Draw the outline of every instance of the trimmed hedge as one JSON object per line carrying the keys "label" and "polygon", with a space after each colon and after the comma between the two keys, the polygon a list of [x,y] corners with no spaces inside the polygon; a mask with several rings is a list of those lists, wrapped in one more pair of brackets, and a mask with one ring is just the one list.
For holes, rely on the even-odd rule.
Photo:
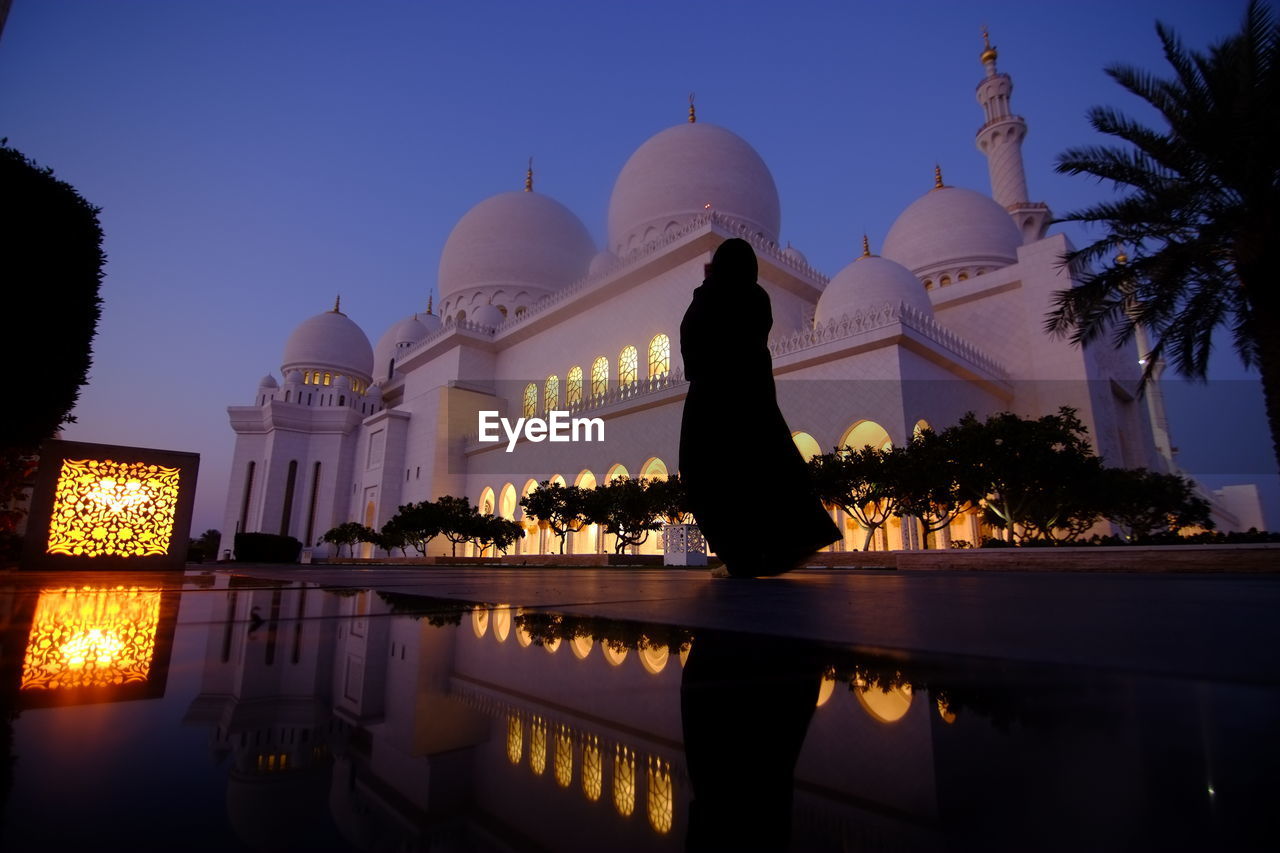
{"label": "trimmed hedge", "polygon": [[250,533],[236,533],[235,538],[235,560],[246,562],[287,563],[297,563],[302,546],[301,542],[294,537],[252,532]]}

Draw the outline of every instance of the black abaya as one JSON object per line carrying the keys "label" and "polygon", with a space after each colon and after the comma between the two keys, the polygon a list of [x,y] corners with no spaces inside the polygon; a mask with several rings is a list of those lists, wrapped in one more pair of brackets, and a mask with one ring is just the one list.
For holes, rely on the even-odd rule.
{"label": "black abaya", "polygon": [[805,464],[778,407],[767,338],[773,321],[768,293],[756,282],[756,258],[749,244],[733,238],[717,248],[705,282],[697,288],[680,326],[682,358],[689,387],[683,414],[680,442],[680,473],[687,490],[691,510],[710,546],[724,561],[731,574],[747,576],[780,573],[841,536],[815,495]]}

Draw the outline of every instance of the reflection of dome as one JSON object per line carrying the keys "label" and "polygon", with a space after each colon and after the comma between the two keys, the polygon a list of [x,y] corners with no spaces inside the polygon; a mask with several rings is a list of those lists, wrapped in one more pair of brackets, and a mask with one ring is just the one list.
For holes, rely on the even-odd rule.
{"label": "reflection of dome", "polygon": [[767,240],[776,241],[780,228],[780,205],[776,187],[766,164],[747,142],[724,128],[704,123],[686,123],[661,131],[638,148],[622,168],[614,187],[608,211],[608,247],[621,256],[662,235],[673,223],[678,227],[711,208],[722,214],[741,220]]}
{"label": "reflection of dome", "polygon": [[291,369],[320,368],[337,373],[352,373],[367,382],[372,377],[373,353],[368,340],[363,331],[344,314],[335,310],[316,315],[306,320],[293,331],[285,346],[282,371],[287,374]]}
{"label": "reflection of dome", "polygon": [[883,256],[898,262],[919,277],[960,266],[999,267],[1015,262],[1021,237],[1009,214],[990,197],[971,190],[954,187],[934,188],[907,207],[894,223],[885,239],[882,250]]}
{"label": "reflection of dome", "polygon": [[832,278],[819,298],[815,312],[815,324],[820,324],[847,314],[852,315],[856,310],[878,307],[884,303],[904,303],[931,317],[933,312],[929,297],[920,281],[899,263],[878,256],[863,256],[848,265]]}
{"label": "reflection of dome", "polygon": [[442,301],[442,311],[451,316],[458,297],[482,289],[487,297],[499,289],[505,289],[514,294],[516,290],[531,290],[538,296],[560,288],[582,277],[595,250],[586,228],[574,214],[558,202],[540,193],[515,191],[500,194],[480,202],[463,216],[449,236],[441,256],[438,284]]}
{"label": "reflection of dome", "polygon": [[399,350],[413,345],[425,338],[430,333],[427,327],[416,314],[399,321],[389,328],[379,340],[374,350],[374,369],[378,376],[389,379],[392,359],[397,359]]}

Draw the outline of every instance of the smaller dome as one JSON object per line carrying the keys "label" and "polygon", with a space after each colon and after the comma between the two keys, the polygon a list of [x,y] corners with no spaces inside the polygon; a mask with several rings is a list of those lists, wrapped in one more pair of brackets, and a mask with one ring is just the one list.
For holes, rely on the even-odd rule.
{"label": "smaller dome", "polygon": [[339,374],[333,381],[333,388],[337,390],[350,390],[351,386],[350,378],[343,374]]}
{"label": "smaller dome", "polygon": [[[374,372],[376,376],[389,378],[387,372],[393,359],[398,359],[399,350],[409,347],[423,339],[430,333],[428,326],[422,322],[420,315],[414,314],[395,323],[382,336],[374,349]],[[435,317],[437,327],[439,322]]]}
{"label": "smaller dome", "polygon": [[424,315],[418,315],[418,320],[422,325],[426,331],[426,337],[434,334],[443,328],[443,322],[439,316],[432,313],[428,313]]}
{"label": "smaller dome", "polygon": [[367,381],[372,376],[373,352],[366,335],[356,324],[340,311],[332,310],[311,317],[297,327],[286,342],[281,370],[287,372],[292,369],[323,368],[336,373],[350,372]]}
{"label": "smaller dome", "polygon": [[303,381],[302,371],[295,369],[288,371],[285,375],[285,380],[286,384],[295,385],[301,385]]}
{"label": "smaller dome", "polygon": [[884,257],[898,262],[920,277],[960,266],[981,266],[1000,267],[1016,262],[1018,248],[1022,242],[1021,236],[1009,213],[991,198],[976,191],[955,187],[938,187],[928,192],[910,205],[899,215],[885,238],[882,250]]}
{"label": "smaller dome", "polygon": [[372,400],[376,401],[381,399],[383,395],[382,388],[380,383],[375,383],[370,385],[365,395]]}
{"label": "smaller dome", "polygon": [[887,302],[894,304],[903,303],[930,317],[933,313],[931,302],[921,282],[905,267],[889,259],[872,255],[859,258],[845,267],[830,280],[818,301],[815,313],[815,324],[819,325],[863,309],[875,308]]}
{"label": "smaller dome", "polygon": [[260,381],[259,388],[274,389],[279,387],[277,382],[272,374],[266,374]]}
{"label": "smaller dome", "polygon": [[591,260],[589,266],[588,273],[593,276],[604,273],[617,264],[618,260],[616,256],[607,249],[596,254]]}
{"label": "smaller dome", "polygon": [[789,245],[780,254],[794,262],[803,265],[808,265],[807,259],[801,251]]}
{"label": "smaller dome", "polygon": [[505,317],[499,308],[490,303],[487,303],[478,307],[468,319],[473,323],[484,328],[495,328],[505,321]]}

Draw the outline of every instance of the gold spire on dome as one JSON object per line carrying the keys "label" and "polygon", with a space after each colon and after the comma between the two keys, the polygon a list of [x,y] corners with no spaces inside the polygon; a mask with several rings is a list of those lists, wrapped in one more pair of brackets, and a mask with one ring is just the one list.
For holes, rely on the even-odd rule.
{"label": "gold spire on dome", "polygon": [[525,192],[533,192],[533,170],[532,165],[533,161],[533,157],[529,156],[528,166],[525,178],[524,189]]}
{"label": "gold spire on dome", "polygon": [[427,309],[427,314],[432,316],[433,312],[433,294],[429,294]]}
{"label": "gold spire on dome", "polygon": [[945,188],[940,164],[935,164],[934,175],[935,181],[933,189],[940,189]]}
{"label": "gold spire on dome", "polygon": [[867,235],[864,233],[862,237],[862,254],[859,259],[864,258],[873,257],[869,247],[869,241]]}
{"label": "gold spire on dome", "polygon": [[990,44],[988,28],[984,25],[982,29],[984,44],[984,49],[980,56],[980,61],[984,64],[989,62],[994,63],[998,56],[996,48]]}
{"label": "gold spire on dome", "polygon": [[336,295],[334,306],[331,313],[341,314],[340,305],[340,293]]}
{"label": "gold spire on dome", "polygon": [[695,94],[691,92],[689,95],[689,102],[688,123],[696,123],[696,117],[694,101],[695,99]]}

